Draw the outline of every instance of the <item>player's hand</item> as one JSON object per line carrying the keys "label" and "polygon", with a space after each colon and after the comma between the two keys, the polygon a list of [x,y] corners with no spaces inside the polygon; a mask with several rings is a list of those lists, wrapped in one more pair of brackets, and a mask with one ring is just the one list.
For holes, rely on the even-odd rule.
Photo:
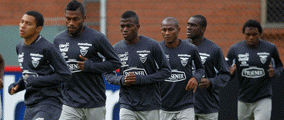
{"label": "player's hand", "polygon": [[133,73],[129,72],[129,75],[126,75],[124,79],[124,83],[126,86],[130,86],[131,84],[135,84],[136,82],[136,75]]}
{"label": "player's hand", "polygon": [[185,89],[186,90],[190,91],[193,90],[193,93],[196,91],[198,83],[196,78],[192,77],[188,82],[188,83]]}
{"label": "player's hand", "polygon": [[269,73],[269,77],[271,77],[271,78],[275,75],[275,71],[271,63],[269,66],[268,73]]}
{"label": "player's hand", "polygon": [[83,61],[78,61],[77,64],[79,68],[79,69],[83,71],[84,69],[84,61],[89,60],[88,59],[80,55],[79,56]]}
{"label": "player's hand", "polygon": [[234,63],[229,69],[231,75],[233,75],[236,70],[236,65]]}
{"label": "player's hand", "polygon": [[19,87],[17,84],[15,87],[14,85],[13,89],[12,87],[10,91],[11,95],[12,95],[18,91]]}
{"label": "player's hand", "polygon": [[209,80],[210,79],[205,78],[201,78],[201,83],[199,83],[199,86],[204,89],[205,89],[209,88],[210,84],[211,84]]}
{"label": "player's hand", "polygon": [[0,78],[0,89],[4,88],[3,87],[3,80],[4,79]]}

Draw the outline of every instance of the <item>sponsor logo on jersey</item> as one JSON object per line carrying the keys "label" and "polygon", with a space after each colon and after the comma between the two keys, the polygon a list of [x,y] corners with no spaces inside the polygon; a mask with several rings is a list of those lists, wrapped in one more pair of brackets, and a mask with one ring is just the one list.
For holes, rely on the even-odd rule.
{"label": "sponsor logo on jersey", "polygon": [[264,64],[266,63],[267,59],[267,58],[270,54],[271,53],[263,52],[258,52],[257,55],[259,55],[261,63]]}
{"label": "sponsor logo on jersey", "polygon": [[182,81],[186,79],[186,75],[184,71],[179,71],[175,69],[173,69],[172,72],[171,77],[170,77],[164,81],[169,82],[177,82]]}
{"label": "sponsor logo on jersey", "polygon": [[140,57],[141,62],[144,63],[146,62],[148,54],[151,52],[147,50],[143,50],[141,51],[137,51],[137,52]]}
{"label": "sponsor logo on jersey", "polygon": [[192,55],[184,54],[178,54],[179,59],[180,58],[182,66],[186,67],[185,66],[187,65],[188,61],[191,56]]}
{"label": "sponsor logo on jersey", "polygon": [[265,72],[263,68],[251,67],[247,68],[246,68],[242,70],[242,75],[243,77],[252,78],[259,78],[265,76]]}
{"label": "sponsor logo on jersey", "polygon": [[123,53],[125,54],[118,54],[118,56],[120,59],[122,66],[120,67],[126,67],[130,65],[127,64],[128,58],[128,54],[129,56],[128,52]]}
{"label": "sponsor logo on jersey", "polygon": [[30,53],[31,58],[32,60],[32,64],[34,67],[35,69],[39,64],[40,59],[44,56],[43,55],[36,53]]}
{"label": "sponsor logo on jersey", "polygon": [[68,52],[69,47],[69,43],[68,42],[64,44],[59,44],[59,49],[61,53],[61,54],[63,57],[64,58],[68,58],[68,56],[66,56],[66,52]]}
{"label": "sponsor logo on jersey", "polygon": [[85,43],[78,43],[79,49],[80,47],[80,52],[82,56],[85,56],[88,52],[89,47],[93,46],[91,45],[93,44]]}
{"label": "sponsor logo on jersey", "polygon": [[19,55],[18,53],[18,60],[20,68],[23,69],[22,62],[23,64],[24,58],[24,53],[20,53]]}
{"label": "sponsor logo on jersey", "polygon": [[167,54],[165,54],[166,57],[169,62],[169,55]]}
{"label": "sponsor logo on jersey", "polygon": [[130,67],[130,68],[123,71],[123,75],[129,75],[129,73],[132,73],[136,75],[147,75],[147,73],[145,69],[144,68]]}
{"label": "sponsor logo on jersey", "polygon": [[206,61],[209,56],[210,58],[210,54],[204,53],[199,53],[201,60],[201,61],[203,65]]}
{"label": "sponsor logo on jersey", "polygon": [[75,59],[68,59],[66,62],[69,69],[70,69],[71,73],[80,72],[81,71],[77,63],[79,62]]}
{"label": "sponsor logo on jersey", "polygon": [[240,66],[248,66],[250,65],[246,63],[249,61],[249,53],[244,53],[246,54],[238,54],[238,61],[241,63]]}

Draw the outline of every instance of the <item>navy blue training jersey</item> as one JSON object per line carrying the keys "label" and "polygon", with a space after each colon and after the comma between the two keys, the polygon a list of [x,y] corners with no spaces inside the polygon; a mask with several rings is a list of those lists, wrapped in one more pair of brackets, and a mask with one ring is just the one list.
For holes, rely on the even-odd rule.
{"label": "navy blue training jersey", "polygon": [[243,102],[252,103],[264,98],[271,98],[272,94],[272,77],[271,79],[268,75],[269,64],[273,64],[275,71],[275,77],[280,75],[281,72],[283,68],[283,65],[279,57],[279,54],[275,45],[271,43],[266,41],[260,40],[260,41],[259,45],[255,48],[248,47],[245,41],[242,41],[233,45],[229,50],[227,57],[228,59],[228,64],[231,65],[235,62],[237,70],[235,72],[237,76],[239,83],[239,94],[238,99]]}
{"label": "navy blue training jersey", "polygon": [[[161,101],[160,92],[158,86],[158,82],[164,80],[170,76],[171,72],[170,67],[167,61],[164,53],[158,42],[148,37],[143,36],[139,36],[139,41],[134,44],[128,44],[124,39],[113,46],[120,59],[122,64],[120,68],[120,76],[118,76],[113,72],[104,75],[106,79],[110,84],[121,85],[119,102],[121,107],[124,108],[135,111],[144,111],[155,110],[160,109],[161,105]],[[130,72],[136,74],[136,82],[134,85],[126,86],[124,84],[124,77]]]}
{"label": "navy blue training jersey", "polygon": [[[64,83],[62,93],[63,91],[63,103],[66,105],[77,108],[92,108],[105,106],[106,97],[105,92],[105,85],[103,75],[103,73],[110,71],[116,70],[121,65],[119,59],[114,50],[112,46],[109,42],[105,35],[84,25],[84,31],[79,35],[75,37],[70,36],[66,30],[60,33],[55,37],[54,42],[55,46],[60,50],[61,54],[66,61],[68,66],[72,73],[72,77],[71,80]],[[77,65],[77,61],[84,61],[78,56],[80,55],[88,59],[84,63],[84,69],[82,72]]]}
{"label": "navy blue training jersey", "polygon": [[16,85],[19,85],[19,90],[26,89],[25,98],[25,105],[30,106],[42,104],[51,104],[61,108],[62,104],[62,97],[60,89],[60,85],[64,82],[69,81],[71,77],[71,73],[67,66],[65,61],[60,54],[53,44],[41,36],[30,45],[25,45],[22,39],[16,47],[16,51],[18,56],[18,61],[19,61],[23,76],[28,75],[24,83],[23,77],[18,81],[14,83],[9,86],[9,92],[10,94],[10,89]]}
{"label": "navy blue training jersey", "polygon": [[[206,114],[218,112],[220,108],[219,105],[220,100],[219,99],[219,88],[224,87],[229,79],[230,79],[230,73],[222,51],[220,47],[216,44],[209,40],[205,38],[203,38],[203,42],[197,46],[198,51],[200,55],[203,66],[204,64],[205,70],[205,78],[209,79],[210,83],[210,87],[204,90],[198,86],[195,97],[195,113],[200,114]],[[184,41],[191,43],[190,39],[188,39]]]}
{"label": "navy blue training jersey", "polygon": [[[163,49],[170,64],[172,73],[170,77],[165,80],[160,82],[160,88],[162,100],[162,110],[171,111],[178,111],[189,108],[194,107],[194,97],[193,90],[191,91],[185,90],[186,87],[189,80],[193,77],[195,77],[199,82],[204,73],[204,68],[201,62],[201,60],[196,47],[195,46],[184,41],[179,40],[180,44],[175,48],[169,48],[166,46],[164,41],[160,42],[160,44]],[[192,64],[194,63],[196,68],[196,72],[192,75]]]}

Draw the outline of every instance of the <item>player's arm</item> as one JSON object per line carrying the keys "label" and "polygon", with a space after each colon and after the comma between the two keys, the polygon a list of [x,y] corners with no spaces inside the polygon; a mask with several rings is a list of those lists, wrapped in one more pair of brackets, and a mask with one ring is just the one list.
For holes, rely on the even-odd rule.
{"label": "player's arm", "polygon": [[157,83],[155,82],[163,81],[168,78],[170,77],[171,73],[171,69],[169,64],[165,56],[165,54],[160,45],[157,43],[153,49],[155,50],[151,51],[152,52],[155,60],[158,67],[156,72],[149,75],[143,76],[145,75],[136,75],[136,82],[135,84],[141,85],[148,84]]}
{"label": "player's arm", "polygon": [[228,52],[226,59],[227,59],[227,65],[228,65],[231,77],[235,75],[236,71],[236,69],[237,69],[235,64],[234,61],[235,60],[234,55],[234,51],[232,47],[231,47]]}
{"label": "player's arm", "polygon": [[125,76],[123,75],[119,75],[118,77],[117,72],[118,71],[114,71],[110,72],[104,73],[105,80],[110,84],[117,85],[122,85],[120,86],[124,85],[123,82],[124,84],[124,80]]}
{"label": "player's arm", "polygon": [[121,65],[120,61],[114,49],[110,43],[105,36],[102,36],[99,40],[97,45],[96,46],[96,47],[100,53],[105,57],[105,61],[101,62],[98,62],[90,59],[86,60],[85,59],[82,65],[81,63],[80,69],[84,64],[84,68],[83,71],[91,72],[100,73],[110,72],[115,70],[119,68]]}
{"label": "player's arm", "polygon": [[185,89],[189,91],[193,90],[193,92],[195,92],[197,88],[199,82],[200,84],[202,76],[205,74],[204,65],[203,67],[202,62],[199,54],[196,47],[195,48],[192,52],[192,55],[194,63],[196,70],[195,74],[193,74],[193,77],[189,79],[189,80]]}
{"label": "player's arm", "polygon": [[213,90],[220,89],[218,88],[224,87],[230,78],[230,72],[228,68],[228,66],[225,60],[222,50],[219,48],[216,52],[214,56],[216,56],[216,58],[213,62],[215,67],[217,71],[217,75],[213,78],[209,78],[209,80],[211,84]]}
{"label": "player's arm", "polygon": [[1,54],[0,55],[0,89],[4,88],[3,87],[3,81],[4,71],[5,65],[4,60]]}
{"label": "player's arm", "polygon": [[19,80],[11,84],[10,85],[8,88],[8,93],[12,95],[16,93],[25,89],[25,84],[23,79],[22,76]]}
{"label": "player's arm", "polygon": [[279,54],[277,48],[274,46],[273,52],[271,53],[273,53],[272,56],[274,63],[274,67],[272,66],[269,68],[274,70],[272,70],[273,74],[271,76],[274,78],[278,77],[278,75],[279,77],[283,69],[283,65],[279,56]]}
{"label": "player's arm", "polygon": [[67,66],[66,62],[61,55],[58,49],[57,49],[52,45],[51,47],[47,48],[46,53],[44,53],[51,66],[54,68],[54,73],[49,75],[41,76],[31,76],[27,77],[26,82],[27,86],[38,86],[36,87],[50,86],[57,85],[67,81],[71,79],[71,72]]}

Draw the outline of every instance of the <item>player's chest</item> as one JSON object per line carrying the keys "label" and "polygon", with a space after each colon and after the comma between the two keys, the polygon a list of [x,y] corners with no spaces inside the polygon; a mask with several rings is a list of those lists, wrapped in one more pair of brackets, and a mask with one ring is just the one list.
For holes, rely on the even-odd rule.
{"label": "player's chest", "polygon": [[36,51],[32,52],[28,52],[24,50],[22,51],[20,51],[18,55],[18,61],[21,68],[21,69],[28,68],[35,68],[35,69],[39,66],[46,64],[48,64],[48,62],[46,58],[42,52],[38,52]]}
{"label": "player's chest", "polygon": [[60,51],[62,56],[64,57],[62,58],[69,59],[75,59],[79,57],[79,55],[83,56],[84,57],[89,56],[93,53],[92,52],[96,51],[96,50],[93,44],[89,42],[85,42],[69,41],[71,42],[66,41],[64,42],[60,42],[58,45],[59,51]]}
{"label": "player's chest", "polygon": [[271,53],[268,51],[245,51],[241,52],[238,52],[235,57],[236,59],[236,63],[241,67],[253,66],[257,66],[261,67],[259,66],[270,64],[271,58]]}

